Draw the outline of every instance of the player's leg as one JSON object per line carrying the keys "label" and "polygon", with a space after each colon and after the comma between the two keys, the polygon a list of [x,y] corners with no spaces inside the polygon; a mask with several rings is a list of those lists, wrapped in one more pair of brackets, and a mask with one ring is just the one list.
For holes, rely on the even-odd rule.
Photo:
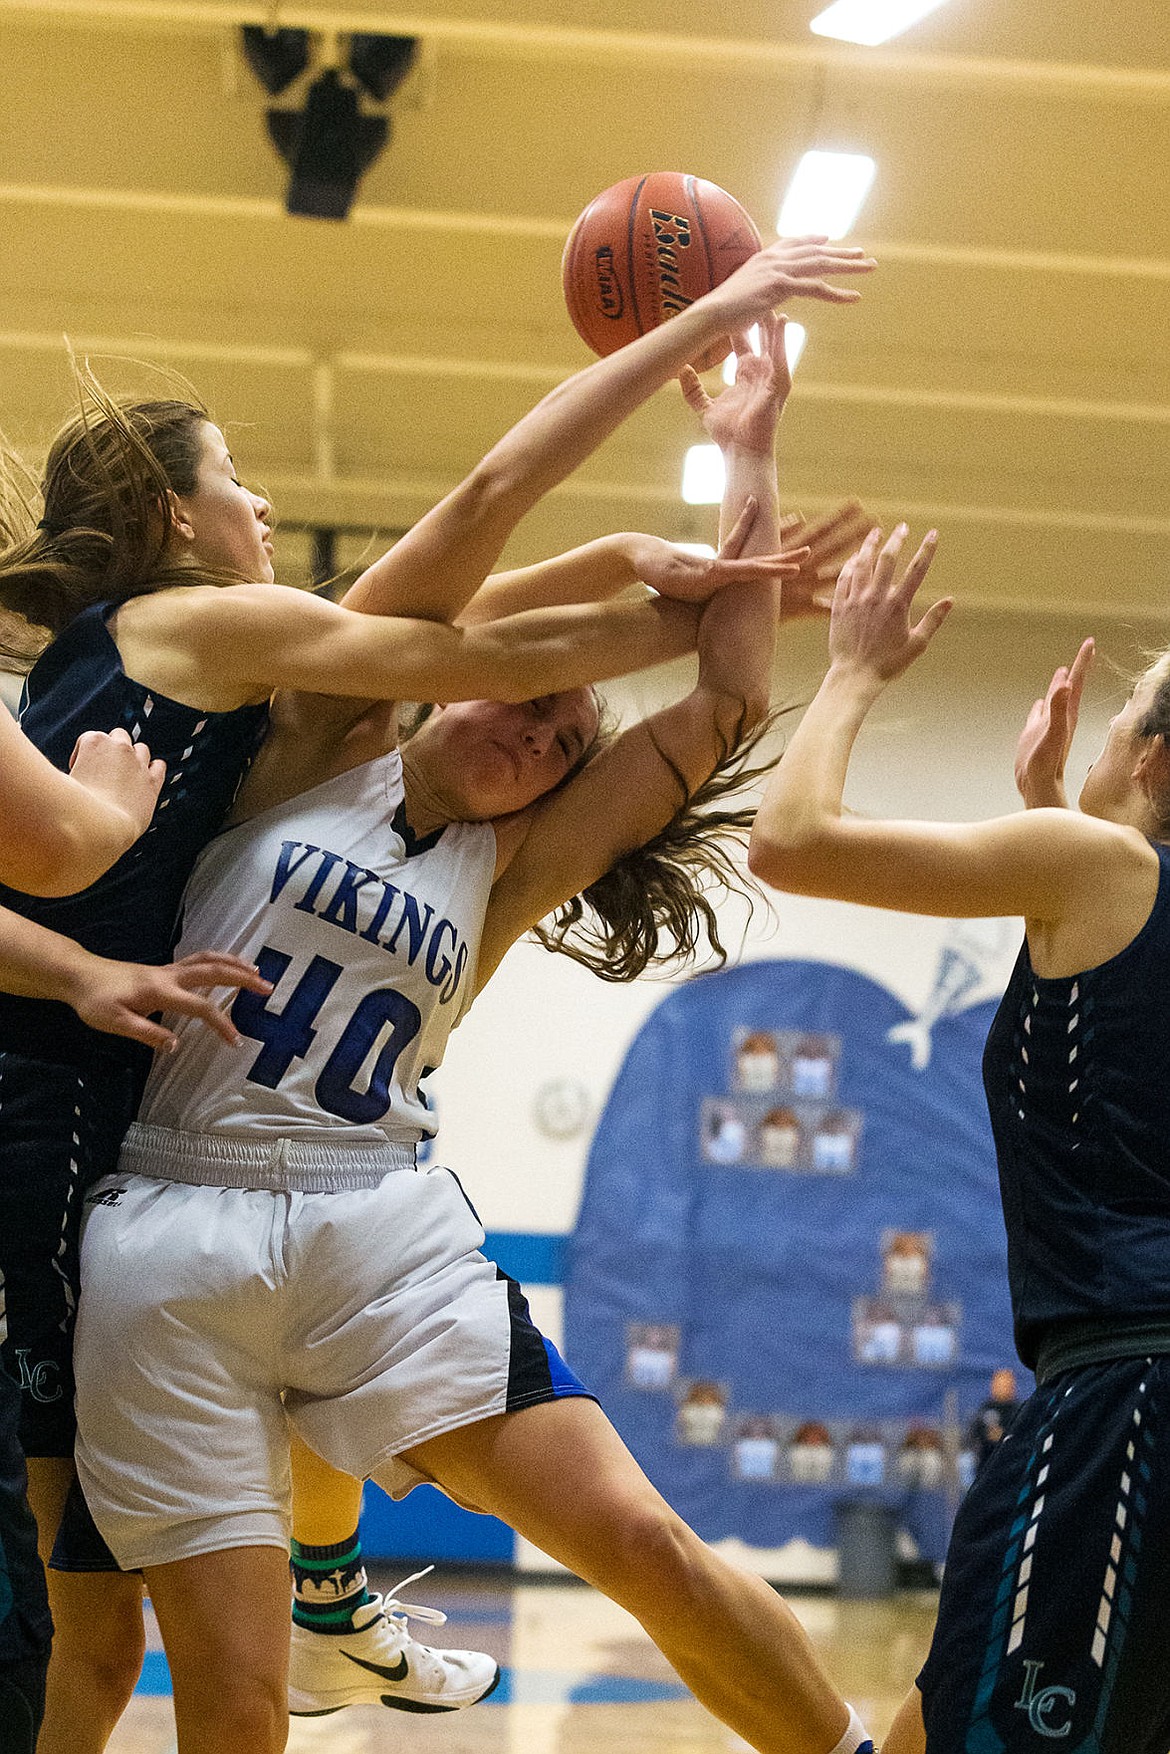
{"label": "player's leg", "polygon": [[[851,1754],[867,1740],[825,1676],[796,1618],[766,1584],[725,1564],[687,1528],[651,1486],[603,1415],[533,1325],[521,1290],[479,1252],[484,1233],[454,1177],[438,1169],[422,1175],[388,1175],[377,1187],[348,1195],[342,1208],[331,1200],[302,1231],[296,1278],[305,1307],[285,1408],[307,1442],[336,1465],[400,1491],[421,1477],[435,1480],[461,1502],[497,1515],[632,1611],[706,1705],[766,1754]],[[325,1334],[317,1311],[325,1295],[333,1318]]]}
{"label": "player's leg", "polygon": [[287,1730],[288,1574],[288,1428],[280,1395],[283,1276],[272,1284],[273,1232],[279,1238],[288,1202],[279,1195],[126,1176],[98,1187],[82,1236],[83,1284],[76,1339],[79,1474],[98,1525],[126,1570],[141,1568],[158,1617],[174,1679],[184,1748],[267,1751],[283,1745]]}
{"label": "player's leg", "polygon": [[926,1744],[925,1728],[923,1723],[921,1695],[915,1685],[908,1693],[882,1742],[882,1754],[925,1754]]}
{"label": "player's leg", "polygon": [[284,1548],[261,1545],[226,1549],[145,1569],[146,1586],[159,1621],[172,1676],[179,1754],[280,1754],[287,1741],[288,1571]]}
{"label": "player's leg", "polygon": [[56,1538],[45,1544],[49,1598],[54,1622],[54,1641],[49,1673],[44,1724],[38,1746],[40,1754],[100,1754],[133,1694],[145,1655],[141,1575],[121,1572],[92,1521],[76,1481],[72,1463],[63,1464],[60,1458],[42,1458],[29,1467],[36,1474],[43,1527],[56,1527]]}
{"label": "player's leg", "polygon": [[966,1754],[970,1748],[995,1746],[1010,1754],[1034,1754],[1039,1743],[1057,1742],[1106,1754],[1164,1754],[1170,1743],[1170,1677],[1164,1659],[1170,1581],[1170,1359],[1131,1359],[1091,1365],[1061,1374],[1036,1390],[981,1468],[958,1514],[950,1545],[931,1652],[918,1681],[928,1754]]}
{"label": "player's leg", "polygon": [[141,1670],[145,1649],[141,1576],[117,1572],[67,1573],[49,1572],[49,1594],[55,1629],[44,1720],[37,1754],[101,1754],[131,1698]]}
{"label": "player's leg", "polygon": [[[79,1289],[78,1242],[79,1217],[85,1189],[116,1160],[117,1142],[130,1113],[129,1074],[93,1080],[77,1068],[0,1054],[0,1265],[4,1273],[8,1329],[3,1356],[21,1391],[21,1439],[28,1461],[28,1497],[37,1521],[41,1554],[48,1567],[73,1479],[74,1416],[73,1327]],[[109,1594],[99,1577],[74,1583],[50,1568],[47,1583],[55,1624],[40,1754],[99,1754],[133,1690],[141,1666],[144,1639],[138,1579],[124,1585],[105,1549],[101,1564],[111,1567]]]}
{"label": "player's leg", "polygon": [[550,1401],[469,1425],[417,1445],[400,1459],[466,1503],[498,1517],[622,1605],[637,1618],[700,1701],[762,1754],[844,1754],[872,1746],[822,1670],[804,1630],[781,1598],[764,1581],[735,1569],[705,1545],[656,1492],[595,1402],[576,1397]]}
{"label": "player's leg", "polygon": [[[295,1715],[319,1715],[353,1703],[375,1702],[399,1709],[436,1712],[460,1709],[485,1697],[498,1682],[499,1666],[486,1653],[426,1646],[411,1637],[403,1604],[368,1591],[359,1530],[362,1484],[332,1467],[292,1433],[293,1531],[291,1566],[293,1578],[293,1622],[289,1664],[289,1704]],[[421,1610],[422,1616],[440,1625],[445,1617],[435,1610]]]}
{"label": "player's leg", "polygon": [[37,1553],[36,1527],[27,1501],[25,1465],[17,1437],[19,1395],[14,1383],[0,1366],[0,1748],[8,1754],[32,1754],[43,1715],[51,1630],[43,1567]]}
{"label": "player's leg", "polygon": [[355,1614],[371,1600],[360,1540],[359,1524],[362,1484],[328,1464],[291,1432],[293,1535],[290,1546],[293,1589],[293,1624],[310,1632],[349,1629]]}
{"label": "player's leg", "polygon": [[56,1569],[51,1562],[66,1517],[76,1486],[73,1460],[57,1455],[28,1458],[29,1498],[38,1526],[41,1557],[45,1565],[54,1632],[38,1754],[100,1754],[133,1694],[142,1666],[145,1644],[140,1577],[121,1574],[91,1524],[92,1540],[100,1552],[93,1570],[88,1554],[66,1554],[67,1571]]}

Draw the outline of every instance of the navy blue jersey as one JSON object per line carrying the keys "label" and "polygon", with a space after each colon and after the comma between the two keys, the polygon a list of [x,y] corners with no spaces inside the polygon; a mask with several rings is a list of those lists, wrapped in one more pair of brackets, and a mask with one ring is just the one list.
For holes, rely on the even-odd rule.
{"label": "navy blue jersey", "polygon": [[1092,970],[1065,979],[1044,979],[1034,974],[1025,942],[987,1040],[983,1070],[998,1162],[1008,1241],[1009,1278],[1018,1350],[1025,1364],[1035,1366],[1040,1341],[1071,1321],[1170,1320],[1170,848],[1156,846],[1161,870],[1154,907],[1143,929],[1120,954]]}
{"label": "navy blue jersey", "polygon": [[[59,769],[66,770],[77,738],[85,731],[123,728],[168,764],[166,780],[149,829],[113,867],[85,891],[65,898],[33,898],[0,886],[0,904],[72,938],[102,957],[158,964],[169,959],[180,899],[196,857],[219,828],[266,726],[267,710],[263,705],[212,714],[173,701],[128,678],[106,620],[117,606],[103,603],[82,611],[44,652],[27,679],[20,721],[25,734]],[[124,1039],[88,1030],[65,1004],[0,995],[0,1051],[74,1064],[94,1056],[139,1059],[144,1051]]]}

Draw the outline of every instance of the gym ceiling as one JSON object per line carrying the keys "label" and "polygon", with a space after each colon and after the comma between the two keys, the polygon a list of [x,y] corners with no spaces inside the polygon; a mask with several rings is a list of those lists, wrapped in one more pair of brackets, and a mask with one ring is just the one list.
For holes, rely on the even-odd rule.
{"label": "gym ceiling", "polygon": [[[309,525],[342,530],[338,560],[353,559],[371,526],[388,535],[409,525],[541,394],[589,358],[564,314],[558,265],[575,214],[604,186],[644,169],[688,169],[728,187],[773,237],[779,200],[802,153],[813,146],[871,154],[877,177],[853,233],[882,263],[857,309],[792,305],[810,333],[781,435],[785,501],[810,514],[854,493],[881,519],[943,530],[942,582],[987,608],[1161,617],[1170,603],[1170,201],[1170,32],[1164,0],[953,0],[882,48],[854,48],[809,34],[815,0],[454,0],[401,13],[365,4],[251,6],[232,0],[0,0],[0,420],[11,438],[36,450],[71,399],[63,335],[113,387],[156,392],[149,361],[185,373],[226,427],[244,477],[270,491],[285,522],[285,577],[306,575]],[[287,170],[267,135],[265,108],[296,109],[330,61],[345,67],[352,32],[417,38],[415,62],[387,104],[362,98],[365,113],[390,116],[391,135],[343,221],[289,216]],[[710,539],[715,512],[680,503],[680,463],[696,432],[674,388],[663,393],[527,520],[508,553],[518,563],[611,529],[644,528],[682,539]],[[267,96],[240,52],[244,23],[312,31],[312,64],[281,97]]]}

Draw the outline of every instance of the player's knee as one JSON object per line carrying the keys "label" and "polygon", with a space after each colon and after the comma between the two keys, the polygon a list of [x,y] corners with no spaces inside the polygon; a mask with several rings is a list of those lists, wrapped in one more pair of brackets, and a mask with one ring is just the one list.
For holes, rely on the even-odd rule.
{"label": "player's knee", "polygon": [[667,1591],[672,1601],[691,1594],[702,1571],[703,1545],[689,1527],[663,1501],[651,1501],[628,1508],[619,1520],[614,1550],[635,1592],[657,1596]]}
{"label": "player's knee", "polygon": [[209,1729],[214,1730],[214,1745],[225,1754],[282,1754],[288,1737],[288,1706],[286,1688],[272,1678],[251,1672],[228,1675],[217,1672],[213,1698],[209,1697],[205,1676],[184,1686],[176,1677],[175,1705],[178,1724],[198,1725],[205,1740]]}
{"label": "player's knee", "polygon": [[140,1675],[145,1653],[145,1637],[141,1601],[118,1600],[103,1602],[98,1610],[88,1612],[84,1601],[71,1602],[63,1610],[58,1600],[54,1602],[55,1630],[52,1661],[55,1669],[70,1669],[92,1694],[113,1701],[130,1699]]}

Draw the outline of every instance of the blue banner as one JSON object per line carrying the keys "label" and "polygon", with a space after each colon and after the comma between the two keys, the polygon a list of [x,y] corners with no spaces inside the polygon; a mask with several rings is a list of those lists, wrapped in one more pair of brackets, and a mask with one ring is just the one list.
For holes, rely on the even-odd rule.
{"label": "blue banner", "polygon": [[995,1161],[979,1073],[993,1003],[955,1011],[962,987],[947,951],[926,1013],[915,1019],[889,990],[852,970],[808,961],[755,962],[701,978],[671,992],[631,1046],[593,1140],[578,1226],[567,1249],[565,1351],[662,1493],[701,1534],[771,1549],[795,1537],[833,1546],[833,1506],[870,1493],[896,1505],[926,1557],[941,1559],[957,1489],[958,1432],[986,1395],[991,1371],[1014,1361]]}

